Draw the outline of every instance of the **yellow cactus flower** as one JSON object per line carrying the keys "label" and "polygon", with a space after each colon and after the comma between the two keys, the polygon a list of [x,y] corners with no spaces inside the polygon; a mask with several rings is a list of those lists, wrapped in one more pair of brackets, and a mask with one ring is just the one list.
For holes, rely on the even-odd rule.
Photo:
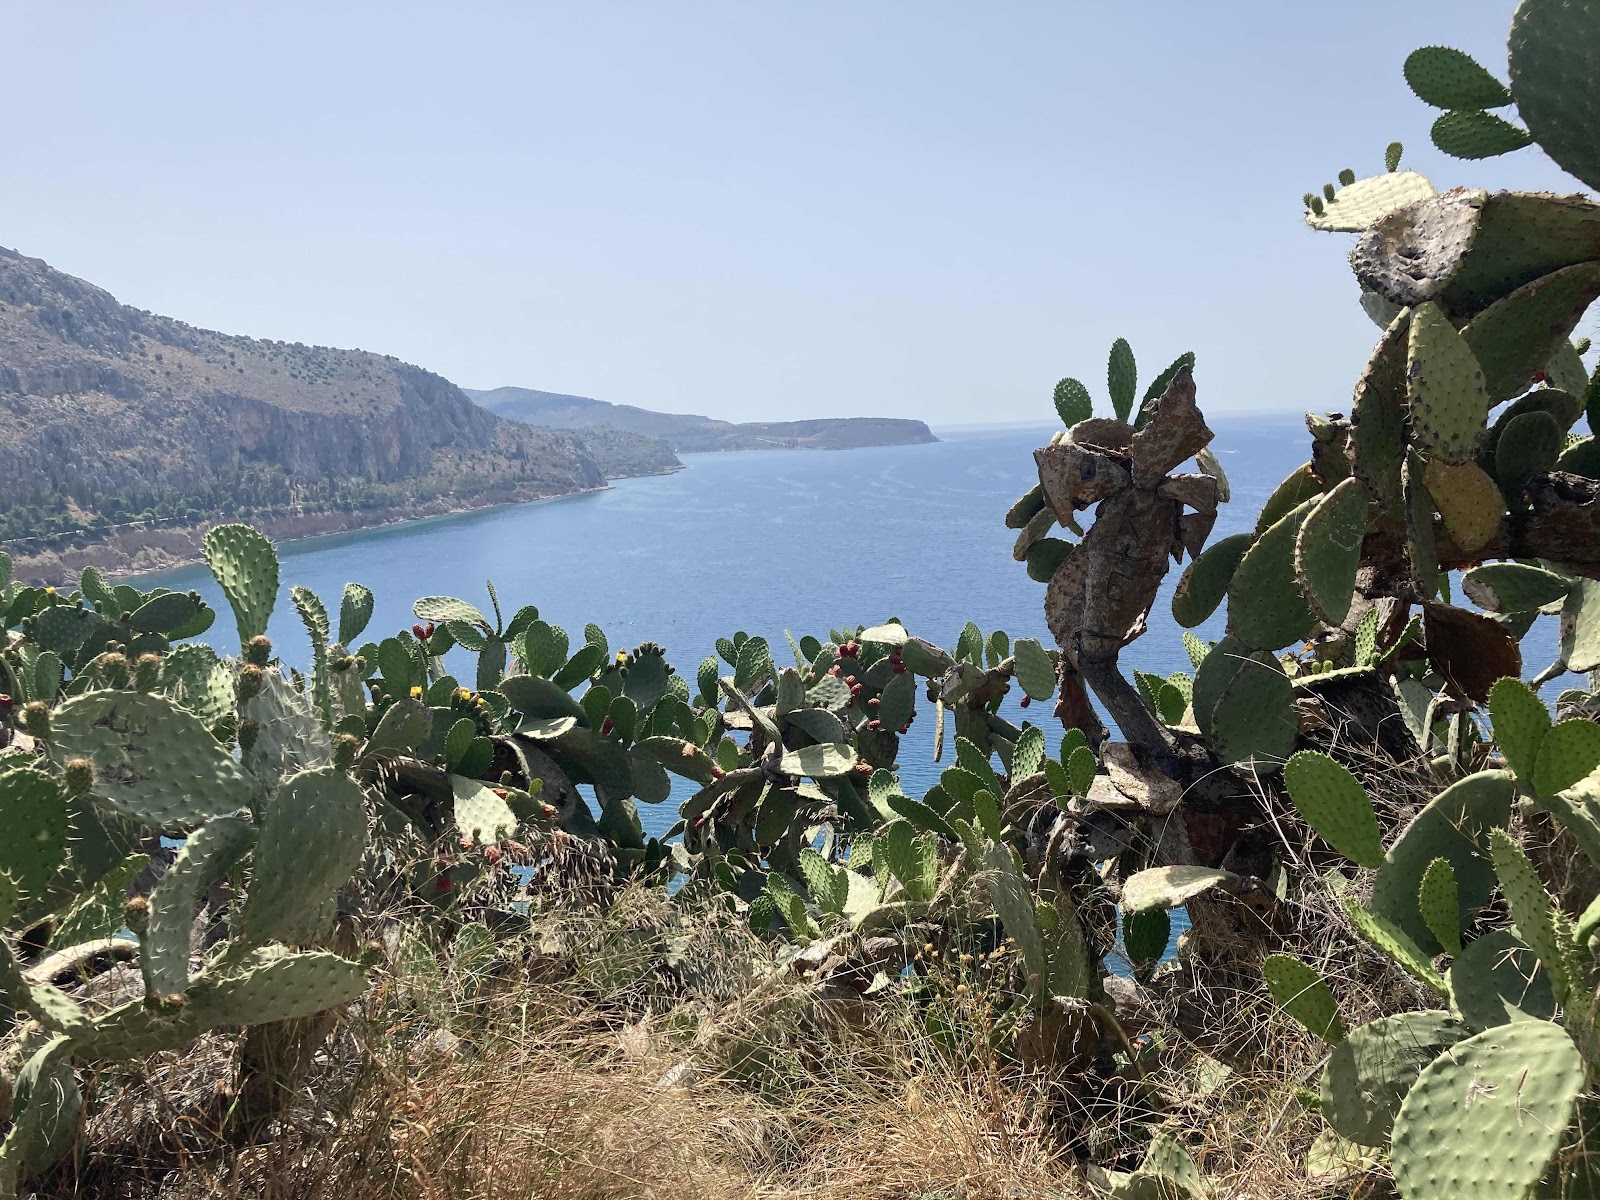
{"label": "yellow cactus flower", "polygon": [[420,699],[423,694],[423,689],[419,686],[413,686],[410,690],[410,696],[414,699]]}

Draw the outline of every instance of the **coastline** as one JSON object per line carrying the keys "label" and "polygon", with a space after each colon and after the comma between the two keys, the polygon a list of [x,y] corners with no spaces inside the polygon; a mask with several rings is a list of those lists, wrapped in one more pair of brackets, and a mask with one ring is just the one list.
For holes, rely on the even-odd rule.
{"label": "coastline", "polygon": [[[92,566],[110,580],[152,575],[202,563],[201,545],[206,532],[224,521],[208,521],[195,525],[158,528],[130,527],[82,547],[69,546],[28,555],[11,548],[13,577],[36,586],[68,586],[74,584],[84,568]],[[403,508],[389,507],[351,512],[325,512],[244,519],[275,541],[286,544],[376,529],[417,524],[460,515],[579,497],[610,490],[616,480],[669,475],[690,467],[691,462],[681,462],[675,467],[616,477],[600,487],[551,492],[513,487],[492,489],[466,502],[450,496]],[[842,451],[935,444],[944,439],[935,436],[932,440],[897,441],[855,446],[806,446],[780,445],[682,452],[689,457],[751,453]]]}
{"label": "coastline", "polygon": [[[73,583],[85,567],[93,566],[108,579],[124,579],[158,573],[204,562],[200,547],[207,532],[222,521],[210,521],[195,525],[153,529],[135,527],[79,548],[71,547],[25,556],[12,551],[13,577],[30,584],[61,586]],[[392,507],[351,512],[331,512],[252,518],[246,521],[277,542],[288,543],[382,528],[415,524],[470,513],[562,500],[611,490],[611,480],[603,486],[555,492],[509,488],[491,490],[467,502],[450,496],[401,509]],[[636,478],[672,474],[684,468],[680,466],[618,478]]]}

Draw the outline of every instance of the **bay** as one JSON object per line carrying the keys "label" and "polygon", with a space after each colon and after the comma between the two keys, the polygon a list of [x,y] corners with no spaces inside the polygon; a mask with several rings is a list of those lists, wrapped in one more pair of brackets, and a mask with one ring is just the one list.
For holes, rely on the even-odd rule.
{"label": "bay", "polygon": [[[604,492],[288,543],[279,547],[284,588],[269,631],[286,662],[304,665],[310,645],[285,592],[290,585],[309,586],[335,614],[346,581],[366,583],[376,593],[375,613],[364,639],[379,639],[414,623],[410,604],[421,595],[454,594],[490,611],[484,580],[493,580],[507,615],[527,603],[580,641],[585,623],[599,623],[615,650],[650,640],[666,646],[669,661],[689,678],[720,637],[741,630],[766,637],[780,666],[792,661],[785,634],[825,637],[830,628],[900,619],[911,631],[949,648],[966,621],[1052,644],[1043,620],[1043,589],[1010,556],[1015,533],[1003,526],[1004,511],[1037,480],[1032,454],[1058,426],[1033,428],[945,430],[939,443],[833,452],[767,451],[684,456],[685,469],[671,475],[622,480]],[[1296,414],[1274,413],[1214,418],[1216,451],[1231,479],[1234,500],[1222,510],[1214,538],[1248,527],[1271,489],[1306,456],[1307,433]],[[1149,633],[1124,652],[1125,665],[1164,674],[1189,667],[1166,602],[1180,572],[1173,570],[1151,615]],[[900,755],[902,785],[913,796],[931,786],[943,765],[933,762],[931,713],[923,712]],[[141,585],[197,590],[223,613],[213,631],[220,644],[231,630],[225,598],[203,566],[146,575]],[[647,831],[660,835],[676,820],[676,801],[640,811]],[[1052,742],[1060,734],[1045,708],[1025,714],[1011,702],[1011,719],[1034,718]],[[471,679],[471,666],[458,650],[457,677]]]}

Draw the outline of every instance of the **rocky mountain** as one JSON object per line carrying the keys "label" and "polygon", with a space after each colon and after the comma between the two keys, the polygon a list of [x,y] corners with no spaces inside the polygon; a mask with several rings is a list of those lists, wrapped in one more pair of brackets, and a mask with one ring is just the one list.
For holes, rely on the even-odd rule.
{"label": "rocky mountain", "polygon": [[286,537],[303,528],[349,528],[401,517],[600,488],[609,478],[674,469],[681,465],[664,443],[626,430],[545,430],[499,417],[432,372],[387,355],[249,338],[206,330],[121,304],[105,290],[0,247],[0,545],[22,560],[55,554],[80,557],[93,543],[121,541],[113,527],[134,523],[171,530],[222,518],[249,519]]}
{"label": "rocky mountain", "polygon": [[611,428],[661,439],[676,452],[693,452],[781,448],[796,449],[845,449],[868,446],[924,443],[938,440],[923,422],[906,419],[865,417],[802,420],[798,421],[733,423],[692,414],[665,413],[583,397],[516,387],[503,387],[486,391],[464,389],[479,404],[500,415],[539,426],[567,429]]}

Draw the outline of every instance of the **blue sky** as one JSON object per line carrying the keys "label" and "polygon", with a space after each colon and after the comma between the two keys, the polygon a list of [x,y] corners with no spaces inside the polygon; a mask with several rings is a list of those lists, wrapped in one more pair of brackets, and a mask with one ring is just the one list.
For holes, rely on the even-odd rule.
{"label": "blue sky", "polygon": [[1298,199],[1347,166],[1371,174],[1393,138],[1436,184],[1576,190],[1536,149],[1475,165],[1443,157],[1426,138],[1433,114],[1405,89],[1399,66],[1410,49],[1437,41],[1467,49],[1503,77],[1508,0],[1314,5],[1263,3],[608,3],[116,3],[0,3],[10,115],[0,175],[0,241],[108,288],[123,301],[228,332],[380,350],[429,367],[466,386],[523,385],[733,419],[878,413],[950,423],[1047,417],[1055,379],[1078,374],[1103,399],[1105,353],[1114,336],[1129,337],[1146,379],[1183,349],[1198,352],[1201,401],[1211,409],[1340,409],[1373,337],[1343,258],[1350,238],[1305,230]]}

